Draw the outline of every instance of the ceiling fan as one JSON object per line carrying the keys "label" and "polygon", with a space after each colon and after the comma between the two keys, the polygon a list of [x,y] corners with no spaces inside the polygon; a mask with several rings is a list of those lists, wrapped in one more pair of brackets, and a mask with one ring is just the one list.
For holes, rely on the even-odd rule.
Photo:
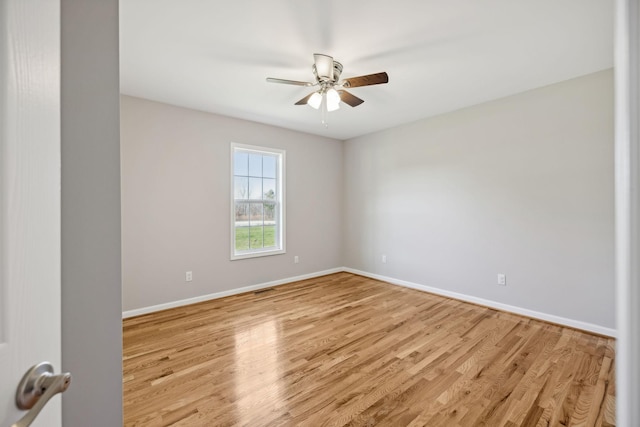
{"label": "ceiling fan", "polygon": [[335,60],[330,56],[322,54],[314,54],[314,62],[312,69],[315,78],[315,82],[305,82],[267,77],[267,82],[287,84],[308,87],[319,86],[318,90],[306,96],[294,104],[297,105],[308,105],[315,109],[322,108],[323,116],[322,122],[327,126],[325,113],[339,109],[339,105],[341,101],[353,107],[356,107],[365,101],[344,89],[349,88],[388,83],[389,79],[387,73],[383,72],[344,79],[340,80],[343,67],[341,63]]}

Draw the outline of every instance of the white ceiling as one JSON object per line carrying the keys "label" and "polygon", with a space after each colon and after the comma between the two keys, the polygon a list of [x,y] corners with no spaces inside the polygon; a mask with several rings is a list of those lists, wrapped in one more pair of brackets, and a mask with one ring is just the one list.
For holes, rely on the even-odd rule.
{"label": "white ceiling", "polygon": [[[122,93],[176,105],[341,139],[346,139],[605,69],[613,66],[613,22],[614,2],[610,0],[279,0],[120,0],[121,87]],[[312,81],[313,53],[329,54],[344,65],[343,78],[384,71],[389,74],[389,84],[349,89],[366,102],[354,109],[343,103],[339,111],[329,113],[329,129],[323,128],[319,110],[293,104],[313,90],[304,87],[267,83],[265,77]]]}

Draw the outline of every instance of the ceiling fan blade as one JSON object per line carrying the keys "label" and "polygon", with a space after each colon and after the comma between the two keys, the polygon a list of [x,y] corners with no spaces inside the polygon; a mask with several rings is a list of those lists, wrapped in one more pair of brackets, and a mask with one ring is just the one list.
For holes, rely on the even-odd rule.
{"label": "ceiling fan blade", "polygon": [[275,83],[287,84],[301,86],[309,87],[314,85],[314,83],[308,82],[296,81],[283,79],[273,78],[266,78],[267,83],[268,82]]}
{"label": "ceiling fan blade", "polygon": [[341,101],[351,106],[351,107],[355,107],[363,103],[365,101],[344,90],[338,90],[338,93],[341,99]]}
{"label": "ceiling fan blade", "polygon": [[389,80],[386,72],[377,73],[368,75],[353,77],[344,79],[342,83],[343,87],[347,88],[388,83]]}
{"label": "ceiling fan blade", "polygon": [[318,77],[322,78],[326,78],[330,80],[334,80],[334,62],[332,57],[327,55],[319,54],[314,54],[314,58],[316,70]]}
{"label": "ceiling fan blade", "polygon": [[314,92],[310,94],[301,99],[297,102],[296,101],[295,105],[306,105],[308,101],[315,92]]}

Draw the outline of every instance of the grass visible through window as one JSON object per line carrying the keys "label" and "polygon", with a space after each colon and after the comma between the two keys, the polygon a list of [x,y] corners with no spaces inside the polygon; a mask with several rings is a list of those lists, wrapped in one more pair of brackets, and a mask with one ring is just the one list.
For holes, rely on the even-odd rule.
{"label": "grass visible through window", "polygon": [[237,251],[242,251],[252,249],[275,247],[276,244],[275,239],[275,225],[266,225],[268,226],[235,227],[235,247]]}

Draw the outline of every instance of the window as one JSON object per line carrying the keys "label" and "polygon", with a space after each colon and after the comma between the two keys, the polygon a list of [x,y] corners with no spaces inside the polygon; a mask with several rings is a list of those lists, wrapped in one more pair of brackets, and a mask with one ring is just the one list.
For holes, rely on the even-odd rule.
{"label": "window", "polygon": [[285,253],[284,236],[284,174],[285,152],[281,150],[231,143],[231,167],[232,171],[231,190],[232,219],[231,236],[231,260]]}

